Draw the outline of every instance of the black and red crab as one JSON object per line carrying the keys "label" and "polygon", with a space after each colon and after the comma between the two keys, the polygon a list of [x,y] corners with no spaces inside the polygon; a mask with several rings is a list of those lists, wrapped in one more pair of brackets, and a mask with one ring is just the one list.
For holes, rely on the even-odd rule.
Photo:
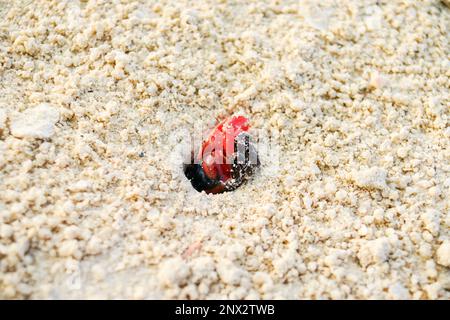
{"label": "black and red crab", "polygon": [[191,182],[192,186],[199,192],[204,191],[207,193],[215,194],[234,190],[252,175],[260,163],[256,150],[250,138],[248,131],[250,127],[248,119],[243,116],[233,116],[218,124],[210,133],[203,142],[197,154],[192,153],[190,164],[185,164],[183,169],[186,176]]}

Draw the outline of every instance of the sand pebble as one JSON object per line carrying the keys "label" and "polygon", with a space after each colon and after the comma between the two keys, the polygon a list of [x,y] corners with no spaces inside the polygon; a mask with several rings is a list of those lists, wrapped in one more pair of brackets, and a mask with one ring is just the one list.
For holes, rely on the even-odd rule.
{"label": "sand pebble", "polygon": [[12,135],[19,138],[39,138],[43,139],[50,138],[55,132],[55,125],[59,118],[59,113],[58,109],[47,104],[41,104],[24,111],[11,119],[11,126],[10,126]]}
{"label": "sand pebble", "polygon": [[450,267],[450,241],[444,241],[439,247],[436,253],[437,255],[437,262],[441,265],[446,267]]}
{"label": "sand pebble", "polygon": [[365,169],[353,173],[353,178],[356,184],[360,187],[367,188],[380,189],[384,189],[387,187],[386,182],[387,173],[384,168],[376,167],[373,167]]}

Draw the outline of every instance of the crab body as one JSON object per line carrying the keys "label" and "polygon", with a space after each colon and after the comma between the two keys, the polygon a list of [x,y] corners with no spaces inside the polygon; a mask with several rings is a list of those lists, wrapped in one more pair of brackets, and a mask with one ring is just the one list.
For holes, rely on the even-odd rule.
{"label": "crab body", "polygon": [[192,163],[184,166],[184,173],[196,190],[200,192],[204,191],[207,193],[220,193],[234,190],[238,187],[253,173],[260,163],[255,147],[250,140],[248,119],[242,116],[233,116],[218,124],[209,134],[202,144],[196,155],[192,154]]}

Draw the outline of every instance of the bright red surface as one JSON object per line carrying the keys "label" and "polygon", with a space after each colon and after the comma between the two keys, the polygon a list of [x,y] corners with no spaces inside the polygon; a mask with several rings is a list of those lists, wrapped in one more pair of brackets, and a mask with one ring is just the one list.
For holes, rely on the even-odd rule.
{"label": "bright red surface", "polygon": [[217,179],[223,182],[225,182],[231,178],[231,172],[232,158],[234,151],[234,143],[235,139],[240,133],[248,131],[249,127],[249,122],[247,118],[243,116],[233,116],[218,124],[203,143],[199,156],[202,160],[202,166],[207,176],[212,179]]}

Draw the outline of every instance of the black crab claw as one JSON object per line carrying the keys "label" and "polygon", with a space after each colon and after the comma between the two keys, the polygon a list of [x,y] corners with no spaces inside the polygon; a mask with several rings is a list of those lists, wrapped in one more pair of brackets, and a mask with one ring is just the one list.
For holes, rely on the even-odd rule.
{"label": "black crab claw", "polygon": [[255,147],[249,134],[245,132],[242,132],[236,137],[234,147],[234,160],[232,165],[231,174],[232,178],[225,183],[225,187],[226,191],[231,191],[236,189],[252,176],[260,165],[260,161]]}
{"label": "black crab claw", "polygon": [[191,181],[192,186],[199,192],[206,190],[211,190],[216,187],[217,187],[222,183],[218,180],[214,180],[207,177],[201,165],[194,163],[189,164],[183,164],[183,170],[185,175],[187,179]]}

